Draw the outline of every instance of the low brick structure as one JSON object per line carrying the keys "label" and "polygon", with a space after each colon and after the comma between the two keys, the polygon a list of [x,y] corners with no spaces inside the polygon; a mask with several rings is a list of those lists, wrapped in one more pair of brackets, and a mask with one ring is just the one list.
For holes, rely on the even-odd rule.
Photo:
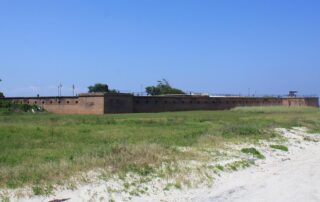
{"label": "low brick structure", "polygon": [[318,97],[220,97],[198,96],[185,95],[177,96],[135,96],[131,94],[113,93],[86,93],[78,96],[62,97],[16,97],[0,98],[0,99],[10,101],[14,103],[22,103],[40,106],[49,112],[65,114],[97,114],[120,113],[160,112],[173,111],[209,110],[219,110],[230,109],[239,106],[302,106],[319,107],[319,101]]}

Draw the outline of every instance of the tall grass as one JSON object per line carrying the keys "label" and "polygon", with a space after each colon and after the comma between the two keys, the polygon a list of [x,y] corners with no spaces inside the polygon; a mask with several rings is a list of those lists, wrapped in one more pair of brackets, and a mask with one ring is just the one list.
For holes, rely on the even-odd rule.
{"label": "tall grass", "polygon": [[277,127],[308,126],[315,131],[320,130],[320,114],[318,109],[310,108],[293,109],[283,108],[240,108],[230,111],[205,111],[140,114],[103,115],[66,115],[44,114],[4,114],[0,115],[0,187],[7,187],[14,188],[26,185],[34,185],[46,183],[58,183],[80,172],[98,168],[118,173],[132,171],[143,175],[147,175],[163,162],[168,162],[185,157],[177,148],[185,146],[192,147],[199,147],[206,146],[217,147],[222,143],[231,141],[244,142],[270,138],[274,135],[270,129]]}

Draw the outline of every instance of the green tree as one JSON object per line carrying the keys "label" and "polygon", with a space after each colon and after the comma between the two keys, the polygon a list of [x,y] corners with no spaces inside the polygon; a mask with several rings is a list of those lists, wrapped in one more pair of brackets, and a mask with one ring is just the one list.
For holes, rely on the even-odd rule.
{"label": "green tree", "polygon": [[97,83],[92,86],[89,86],[88,89],[89,89],[89,93],[102,92],[109,92],[109,88],[107,84]]}
{"label": "green tree", "polygon": [[97,83],[92,86],[89,86],[88,89],[89,89],[89,93],[103,92],[108,93],[106,92],[111,93],[119,93],[119,91],[114,89],[109,89],[108,85],[107,84]]}
{"label": "green tree", "polygon": [[155,86],[150,86],[146,87],[146,91],[148,95],[159,95],[176,94],[185,94],[182,90],[175,88],[172,87],[166,79],[163,79],[157,82],[159,83]]}

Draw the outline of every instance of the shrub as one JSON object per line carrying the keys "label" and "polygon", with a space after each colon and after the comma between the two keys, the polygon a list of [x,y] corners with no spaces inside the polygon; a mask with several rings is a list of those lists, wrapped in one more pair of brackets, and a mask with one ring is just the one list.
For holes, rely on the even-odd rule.
{"label": "shrub", "polygon": [[240,150],[242,151],[241,152],[248,154],[250,154],[259,159],[263,159],[266,157],[262,155],[259,151],[254,148],[244,148]]}
{"label": "shrub", "polygon": [[288,151],[288,147],[281,145],[270,145],[271,148],[284,151]]}
{"label": "shrub", "polygon": [[0,100],[0,113],[20,112],[32,112],[30,111],[38,112],[43,110],[39,107],[35,105],[21,104],[13,104],[12,102],[5,100]]}

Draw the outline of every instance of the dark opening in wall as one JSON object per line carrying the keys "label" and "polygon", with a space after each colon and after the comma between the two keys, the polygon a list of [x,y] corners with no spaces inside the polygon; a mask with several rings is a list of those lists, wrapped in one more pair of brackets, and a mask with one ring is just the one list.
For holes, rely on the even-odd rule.
{"label": "dark opening in wall", "polygon": [[76,104],[80,103],[78,102],[80,101],[75,101]]}
{"label": "dark opening in wall", "polygon": [[58,103],[59,104],[62,102],[59,100]]}
{"label": "dark opening in wall", "polygon": [[37,101],[34,101],[34,104],[37,104]]}
{"label": "dark opening in wall", "polygon": [[52,102],[54,101],[50,101],[50,104],[54,103]]}
{"label": "dark opening in wall", "polygon": [[69,104],[69,101],[67,101],[67,104]]}
{"label": "dark opening in wall", "polygon": [[42,104],[45,104],[44,100],[43,102],[42,100]]}

